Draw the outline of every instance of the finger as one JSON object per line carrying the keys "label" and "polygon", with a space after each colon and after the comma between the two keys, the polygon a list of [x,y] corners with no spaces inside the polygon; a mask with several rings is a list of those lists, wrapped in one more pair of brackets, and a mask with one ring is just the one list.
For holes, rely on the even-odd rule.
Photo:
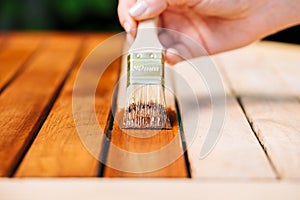
{"label": "finger", "polygon": [[130,8],[129,13],[132,17],[138,20],[141,20],[155,17],[160,15],[167,7],[167,1],[165,0],[139,0]]}
{"label": "finger", "polygon": [[193,9],[199,13],[203,15],[212,16],[216,16],[224,18],[233,19],[242,18],[248,15],[252,9],[257,9],[257,6],[266,2],[258,0],[252,1],[238,1],[218,0],[209,0],[205,1],[201,0],[203,1],[199,1],[193,5]]}
{"label": "finger", "polygon": [[[191,21],[191,17],[183,16],[181,14],[165,11],[167,12],[162,15],[165,28],[165,33],[167,33],[167,36],[163,35],[163,41],[165,41],[165,47],[171,47],[172,45],[181,43],[191,52],[193,57],[203,56],[208,54],[208,50],[206,47],[203,36],[203,33],[205,29],[205,25],[202,21],[204,20],[198,17],[194,19],[198,22]],[[168,40],[174,43],[167,43]],[[197,24],[197,26],[194,25]]]}
{"label": "finger", "polygon": [[175,38],[173,36],[171,31],[169,30],[165,30],[161,32],[160,32],[158,36],[161,43],[165,48],[166,46],[166,48],[171,46],[175,44],[176,42]]}
{"label": "finger", "polygon": [[126,32],[132,34],[134,37],[137,25],[137,24],[136,20],[132,18],[133,17],[129,14],[129,10],[136,2],[136,0],[119,0],[118,8],[118,12],[119,20],[121,25],[125,30]]}
{"label": "finger", "polygon": [[130,34],[126,34],[126,40],[129,46],[131,46],[134,41],[134,37]]}
{"label": "finger", "polygon": [[193,58],[201,56],[205,56],[209,55],[209,54],[204,46],[201,41],[197,41],[195,40],[186,33],[173,31],[174,30],[168,30],[168,29],[159,35],[160,42],[161,42],[165,49],[176,49],[178,53],[182,56],[187,59]]}
{"label": "finger", "polygon": [[171,64],[175,64],[181,61],[193,58],[193,55],[191,51],[185,45],[181,43],[178,43],[174,45],[167,49],[165,56],[166,61]]}
{"label": "finger", "polygon": [[180,55],[178,51],[176,49],[170,48],[168,50],[167,48],[165,55],[165,59],[168,64],[173,65],[184,60]]}
{"label": "finger", "polygon": [[178,39],[178,43],[182,44],[184,46],[188,49],[190,53],[192,58],[196,57],[205,56],[209,55],[209,53],[205,47],[202,41],[198,39],[196,40],[188,35],[189,34],[181,34]]}

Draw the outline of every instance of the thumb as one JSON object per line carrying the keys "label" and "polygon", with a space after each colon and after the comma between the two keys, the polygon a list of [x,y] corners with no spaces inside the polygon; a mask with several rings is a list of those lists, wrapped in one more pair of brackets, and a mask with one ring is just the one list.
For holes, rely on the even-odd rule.
{"label": "thumb", "polygon": [[132,17],[138,20],[141,20],[155,17],[159,15],[167,8],[167,4],[166,0],[139,0],[130,8],[129,13]]}

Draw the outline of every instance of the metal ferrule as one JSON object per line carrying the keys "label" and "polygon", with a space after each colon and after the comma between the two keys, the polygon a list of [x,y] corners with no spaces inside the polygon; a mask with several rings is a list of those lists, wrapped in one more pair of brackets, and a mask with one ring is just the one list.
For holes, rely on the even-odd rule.
{"label": "metal ferrule", "polygon": [[128,65],[127,72],[127,87],[130,85],[145,85],[149,84],[154,85],[164,85],[164,64],[163,53],[161,52],[139,52],[135,53],[130,53],[127,58]]}

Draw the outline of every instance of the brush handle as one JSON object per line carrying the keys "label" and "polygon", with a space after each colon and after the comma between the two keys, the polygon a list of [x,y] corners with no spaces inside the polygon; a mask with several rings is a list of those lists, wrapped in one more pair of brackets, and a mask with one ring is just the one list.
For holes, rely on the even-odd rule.
{"label": "brush handle", "polygon": [[153,19],[144,20],[139,22],[138,26],[137,33],[135,40],[130,49],[147,47],[148,48],[156,48],[163,49],[163,47],[160,42],[158,37],[157,22],[157,18],[151,18]]}
{"label": "brush handle", "polygon": [[139,22],[138,27],[138,29],[149,28],[153,28],[157,30],[157,25],[158,19],[156,18],[151,18],[153,19],[144,20]]}

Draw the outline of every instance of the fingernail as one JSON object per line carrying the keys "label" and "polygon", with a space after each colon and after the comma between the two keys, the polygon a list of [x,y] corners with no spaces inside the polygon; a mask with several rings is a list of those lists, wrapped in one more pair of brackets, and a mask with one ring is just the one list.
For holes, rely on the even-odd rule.
{"label": "fingernail", "polygon": [[143,1],[138,1],[138,2],[134,4],[134,6],[130,8],[129,13],[131,16],[136,17],[141,16],[146,10],[148,6],[148,5],[145,1],[141,0]]}
{"label": "fingernail", "polygon": [[129,33],[126,35],[126,39],[129,44],[132,44],[134,40],[134,37],[130,34]]}
{"label": "fingernail", "polygon": [[171,65],[173,65],[181,61],[182,59],[180,58],[179,53],[176,49],[172,48],[168,48],[170,49],[167,49],[166,53],[165,58],[168,64],[169,63]]}
{"label": "fingernail", "polygon": [[170,55],[174,55],[178,56],[179,54],[178,50],[177,50],[173,48],[169,48],[168,50],[167,48],[167,53]]}
{"label": "fingernail", "polygon": [[125,21],[124,26],[125,31],[129,33],[131,30],[131,26],[127,21],[126,23]]}

